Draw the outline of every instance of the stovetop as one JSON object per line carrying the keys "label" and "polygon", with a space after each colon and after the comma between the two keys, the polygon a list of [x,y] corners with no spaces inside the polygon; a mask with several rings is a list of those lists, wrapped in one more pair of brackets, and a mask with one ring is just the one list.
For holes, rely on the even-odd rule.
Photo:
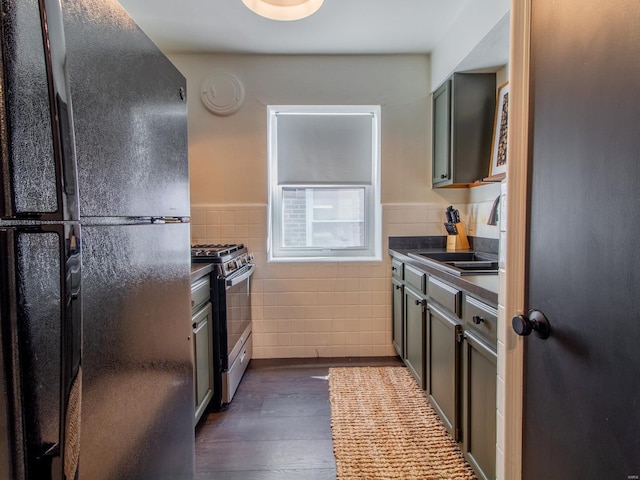
{"label": "stovetop", "polygon": [[191,256],[192,262],[200,263],[205,262],[219,264],[218,270],[220,275],[227,276],[236,271],[237,271],[250,264],[253,259],[253,255],[247,252],[246,247],[242,244],[196,244],[191,246]]}
{"label": "stovetop", "polygon": [[205,257],[210,261],[215,261],[215,259],[229,256],[234,257],[246,252],[246,249],[243,244],[196,244],[191,246],[191,253],[192,257]]}

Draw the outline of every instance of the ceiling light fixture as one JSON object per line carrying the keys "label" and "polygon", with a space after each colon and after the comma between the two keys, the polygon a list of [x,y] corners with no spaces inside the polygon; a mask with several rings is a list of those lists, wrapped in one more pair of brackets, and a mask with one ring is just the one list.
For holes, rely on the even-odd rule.
{"label": "ceiling light fixture", "polygon": [[316,12],[322,5],[324,0],[242,0],[245,5],[251,10],[257,14],[270,19],[282,21],[289,21],[301,19],[309,16]]}

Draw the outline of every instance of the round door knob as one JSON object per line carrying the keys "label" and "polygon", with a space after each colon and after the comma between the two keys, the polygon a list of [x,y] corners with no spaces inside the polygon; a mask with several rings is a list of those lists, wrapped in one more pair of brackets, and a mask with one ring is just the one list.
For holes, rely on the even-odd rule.
{"label": "round door knob", "polygon": [[517,315],[512,318],[512,326],[516,334],[523,336],[529,336],[534,330],[539,338],[545,339],[549,337],[551,329],[548,321],[544,314],[536,310],[532,310],[526,315]]}

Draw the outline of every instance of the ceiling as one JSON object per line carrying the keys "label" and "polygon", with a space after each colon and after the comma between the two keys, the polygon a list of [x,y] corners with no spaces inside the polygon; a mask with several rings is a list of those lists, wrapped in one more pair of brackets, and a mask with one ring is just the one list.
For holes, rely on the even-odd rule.
{"label": "ceiling", "polygon": [[140,26],[165,53],[194,53],[199,52],[277,54],[386,54],[431,52],[470,0],[325,0],[320,10],[309,18],[290,22],[281,22],[267,19],[254,14],[239,0],[119,0]]}

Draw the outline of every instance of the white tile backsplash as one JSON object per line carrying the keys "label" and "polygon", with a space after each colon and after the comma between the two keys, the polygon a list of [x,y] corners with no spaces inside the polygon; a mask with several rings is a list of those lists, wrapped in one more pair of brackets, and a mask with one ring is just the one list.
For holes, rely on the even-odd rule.
{"label": "white tile backsplash", "polygon": [[[395,356],[391,341],[390,258],[386,252],[388,235],[444,235],[444,211],[447,205],[433,204],[399,204],[383,205],[384,248],[382,261],[365,263],[324,262],[320,263],[267,263],[266,258],[267,232],[267,205],[192,205],[192,243],[245,243],[254,254],[257,268],[252,290],[252,312],[254,324],[254,358],[324,357],[331,356]],[[462,212],[467,206],[460,206]]]}
{"label": "white tile backsplash", "polygon": [[[388,236],[403,236],[444,235],[444,213],[447,204],[383,204],[383,260],[379,262],[359,263],[337,262],[307,263],[270,263],[266,261],[267,231],[267,205],[192,205],[192,243],[244,243],[254,255],[257,268],[252,290],[252,312],[254,323],[254,358],[279,358],[329,356],[382,356],[395,355],[391,340],[390,258],[387,254]],[[463,222],[473,222],[480,218],[476,212],[477,204],[455,205],[460,210]]]}

